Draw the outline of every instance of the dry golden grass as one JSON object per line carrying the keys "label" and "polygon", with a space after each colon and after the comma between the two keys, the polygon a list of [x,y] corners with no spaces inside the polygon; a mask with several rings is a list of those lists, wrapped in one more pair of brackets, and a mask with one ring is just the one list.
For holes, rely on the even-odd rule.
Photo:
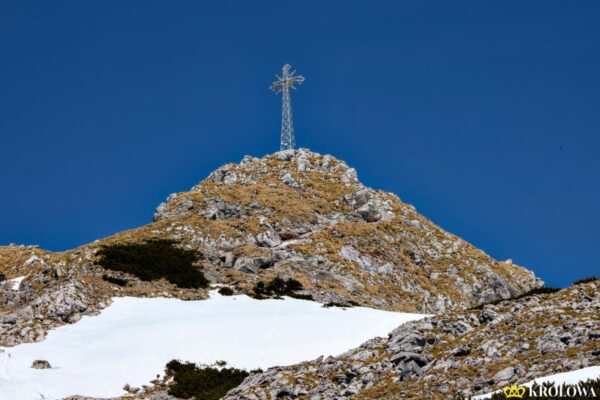
{"label": "dry golden grass", "polygon": [[35,265],[23,265],[33,254],[40,258],[45,257],[52,257],[58,254],[36,248],[30,249],[17,246],[0,246],[0,273],[4,274],[7,280],[20,276],[27,275],[39,269],[39,266]]}

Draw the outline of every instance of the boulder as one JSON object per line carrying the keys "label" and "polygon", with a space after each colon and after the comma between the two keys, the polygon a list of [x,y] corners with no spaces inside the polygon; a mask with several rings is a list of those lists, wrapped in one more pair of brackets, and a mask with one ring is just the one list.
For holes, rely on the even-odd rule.
{"label": "boulder", "polygon": [[257,272],[257,267],[255,264],[253,259],[249,257],[242,256],[242,257],[237,258],[233,266],[233,268],[241,272],[252,274],[258,273]]}
{"label": "boulder", "polygon": [[293,188],[298,188],[300,185],[298,183],[288,171],[281,171],[280,178],[281,181],[285,184]]}
{"label": "boulder", "polygon": [[273,231],[266,231],[261,233],[256,236],[256,242],[258,246],[265,247],[275,247],[281,244],[281,239],[277,233]]}
{"label": "boulder", "polygon": [[286,150],[282,150],[274,154],[277,160],[282,161],[289,161],[292,159],[296,152],[297,151],[293,149],[290,149]]}
{"label": "boulder", "polygon": [[503,369],[496,373],[492,379],[495,383],[502,382],[508,382],[514,376],[515,372],[514,368],[512,367],[507,367]]}
{"label": "boulder", "polygon": [[200,211],[200,215],[201,215],[208,219],[213,220],[220,220],[239,219],[242,215],[241,207],[234,205],[227,204],[216,198],[206,200],[206,207]]}
{"label": "boulder", "polygon": [[8,314],[3,317],[2,322],[4,324],[8,324],[13,325],[17,323],[18,318],[16,314]]}
{"label": "boulder", "polygon": [[565,344],[561,341],[559,337],[551,334],[550,335],[546,335],[539,339],[536,345],[536,349],[537,349],[539,353],[544,354],[555,352],[560,352],[565,348]]}
{"label": "boulder", "polygon": [[484,306],[483,306],[482,310],[479,316],[479,321],[482,323],[488,323],[493,321],[498,317],[498,313],[495,311],[495,307],[492,305],[486,305]]}
{"label": "boulder", "polygon": [[377,208],[372,204],[365,204],[357,209],[357,211],[364,220],[368,222],[375,222],[380,220],[381,218],[381,214]]}
{"label": "boulder", "polygon": [[254,257],[243,256],[239,257],[235,262],[233,268],[239,271],[251,274],[256,274],[259,269],[263,269],[268,268],[274,265],[275,259],[269,255],[264,256]]}
{"label": "boulder", "polygon": [[31,366],[31,368],[36,369],[50,369],[51,367],[50,363],[48,361],[44,360],[34,360]]}
{"label": "boulder", "polygon": [[302,172],[306,170],[310,163],[309,162],[307,155],[304,153],[300,153],[296,159],[297,171]]}
{"label": "boulder", "polygon": [[235,256],[233,252],[226,252],[223,258],[225,268],[230,268],[234,266],[235,258]]}

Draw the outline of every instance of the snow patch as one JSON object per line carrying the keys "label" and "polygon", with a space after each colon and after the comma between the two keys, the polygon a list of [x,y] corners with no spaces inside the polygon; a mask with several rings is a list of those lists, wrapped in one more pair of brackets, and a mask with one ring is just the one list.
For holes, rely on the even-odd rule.
{"label": "snow patch", "polygon": [[[256,300],[244,295],[226,297],[211,291],[211,298],[203,301],[185,301],[163,298],[114,298],[112,305],[103,310],[99,316],[85,317],[75,324],[66,325],[50,331],[45,341],[38,343],[30,343],[0,350],[0,400],[19,399],[24,400],[57,399],[76,394],[95,397],[115,397],[126,393],[121,389],[126,383],[139,387],[163,373],[165,364],[172,359],[209,363],[223,359],[232,366],[249,369],[291,364],[324,356],[335,355],[356,347],[371,338],[384,335],[404,322],[424,318],[421,314],[397,313],[358,307],[346,309],[324,307],[316,302],[287,298],[283,300]],[[35,359],[48,360],[52,369],[32,369],[31,364]]]}

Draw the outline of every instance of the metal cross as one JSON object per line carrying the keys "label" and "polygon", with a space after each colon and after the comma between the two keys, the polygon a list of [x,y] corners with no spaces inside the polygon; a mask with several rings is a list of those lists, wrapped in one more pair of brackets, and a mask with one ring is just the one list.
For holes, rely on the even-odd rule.
{"label": "metal cross", "polygon": [[295,85],[298,85],[304,82],[305,78],[303,76],[299,76],[294,75],[296,71],[289,72],[291,67],[289,64],[285,64],[282,69],[282,77],[276,75],[277,80],[270,85],[270,89],[277,93],[282,92],[282,120],[281,133],[280,150],[295,149],[296,144],[292,118],[291,99],[289,88],[296,89]]}

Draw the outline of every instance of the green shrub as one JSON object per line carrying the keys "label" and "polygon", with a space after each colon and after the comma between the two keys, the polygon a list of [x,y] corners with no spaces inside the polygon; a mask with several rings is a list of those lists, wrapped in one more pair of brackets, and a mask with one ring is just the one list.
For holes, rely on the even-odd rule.
{"label": "green shrub", "polygon": [[[217,368],[210,366],[204,366],[198,367],[193,363],[187,362],[183,363],[176,360],[171,360],[166,366],[166,377],[173,377],[173,383],[169,389],[168,394],[176,397],[185,399],[192,398],[196,400],[217,400],[221,398],[230,390],[238,386],[249,374],[247,371],[233,368]],[[220,363],[221,367],[226,363]]]}
{"label": "green shrub", "polygon": [[155,239],[140,243],[115,244],[103,246],[98,252],[99,257],[98,264],[107,269],[129,273],[145,281],[151,281],[163,278],[181,288],[203,288],[208,286],[208,282],[201,271],[194,264],[200,255],[195,251],[178,248],[175,241]]}
{"label": "green shrub", "polygon": [[267,292],[265,283],[261,281],[256,283],[253,289],[254,294],[253,297],[257,299],[263,299],[269,297],[269,293]]}
{"label": "green shrub", "polygon": [[227,287],[221,287],[218,291],[218,293],[224,296],[231,296],[235,293],[234,292],[231,288]]}
{"label": "green shrub", "polygon": [[600,280],[600,278],[593,276],[592,277],[588,277],[577,280],[572,284],[575,285],[587,283]]}
{"label": "green shrub", "polygon": [[298,294],[297,291],[303,290],[302,284],[298,281],[292,278],[285,280],[276,276],[274,279],[267,283],[262,282],[257,282],[253,290],[254,292],[254,298],[259,299],[272,298],[270,297],[281,298],[281,296],[287,296],[300,299],[312,300],[312,296],[308,294]]}
{"label": "green shrub", "polygon": [[122,286],[126,286],[128,282],[128,280],[127,279],[115,276],[112,276],[104,274],[102,278],[104,280],[110,283],[117,284],[115,285]]}

